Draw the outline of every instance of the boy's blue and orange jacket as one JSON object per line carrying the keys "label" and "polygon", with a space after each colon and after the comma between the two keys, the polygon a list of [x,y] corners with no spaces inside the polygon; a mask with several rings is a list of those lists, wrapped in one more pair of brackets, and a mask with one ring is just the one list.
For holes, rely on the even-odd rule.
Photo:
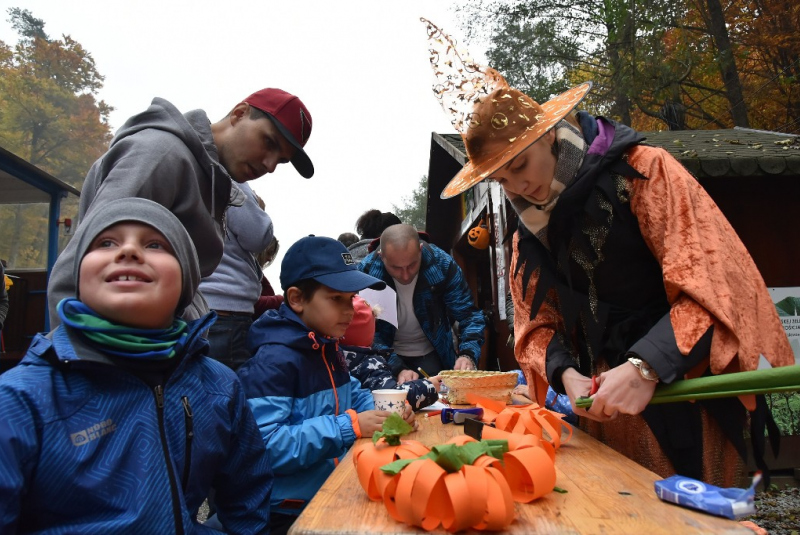
{"label": "boy's blue and orange jacket", "polygon": [[357,380],[351,377],[341,351],[335,341],[311,331],[285,303],[278,310],[269,310],[254,323],[249,334],[248,345],[254,356],[239,369],[238,373],[268,452],[275,477],[271,500],[271,511],[297,515],[318,490],[342,457],[357,438],[347,410],[352,409],[357,413],[375,409],[371,392],[362,388]]}
{"label": "boy's blue and orange jacket", "polygon": [[211,487],[215,487],[218,513],[228,533],[249,534],[267,531],[268,501],[272,481],[268,458],[240,384],[231,370],[204,355],[208,344],[200,335],[212,323],[209,316],[191,323],[190,340],[182,359],[160,390],[117,366],[63,325],[47,336],[37,336],[20,365],[0,375],[0,533],[89,534],[220,533],[197,523],[197,512]]}

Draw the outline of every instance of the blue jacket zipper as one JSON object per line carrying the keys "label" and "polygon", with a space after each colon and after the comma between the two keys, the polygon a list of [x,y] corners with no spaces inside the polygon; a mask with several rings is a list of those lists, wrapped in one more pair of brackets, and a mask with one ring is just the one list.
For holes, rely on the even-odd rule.
{"label": "blue jacket zipper", "polygon": [[182,488],[185,494],[188,487],[188,483],[190,472],[192,452],[192,444],[194,435],[193,426],[193,412],[187,395],[181,398],[184,410],[185,430],[185,445],[184,466],[182,480]]}
{"label": "blue jacket zipper", "polygon": [[156,400],[158,423],[162,449],[165,461],[165,466],[168,474],[172,499],[172,506],[175,525],[175,531],[176,535],[184,535],[184,530],[177,484],[176,479],[168,449],[164,421],[164,394],[162,385],[157,385],[154,390]]}

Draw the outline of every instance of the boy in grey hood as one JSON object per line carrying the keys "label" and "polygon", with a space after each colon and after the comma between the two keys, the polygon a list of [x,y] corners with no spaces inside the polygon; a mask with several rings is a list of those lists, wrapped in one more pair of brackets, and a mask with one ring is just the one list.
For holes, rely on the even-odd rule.
{"label": "boy in grey hood", "polygon": [[148,199],[118,199],[94,208],[75,235],[75,264],[65,267],[79,291],[57,304],[62,323],[47,335],[37,335],[19,366],[0,375],[0,405],[4,410],[0,425],[0,533],[76,534],[207,534],[213,532],[197,523],[198,509],[214,488],[219,517],[228,535],[268,533],[269,504],[273,482],[269,456],[241,385],[232,371],[206,356],[209,344],[201,335],[214,323],[214,313],[186,323],[177,316],[191,303],[200,281],[199,265],[193,243],[182,224],[168,209]]}
{"label": "boy in grey hood", "polygon": [[[167,100],[155,98],[147,110],[130,118],[116,134],[108,150],[90,169],[83,187],[78,218],[79,222],[96,206],[116,199],[135,197],[153,200],[170,210],[184,225],[197,250],[202,277],[212,274],[223,254],[224,216],[228,205],[239,206],[245,201],[242,192],[231,184],[231,180],[242,183],[274,171],[278,164],[291,162],[302,176],[309,179],[315,170],[304,149],[312,127],[311,115],[299,98],[279,89],[266,88],[254,93],[235,106],[225,118],[212,124],[203,109],[183,114]],[[55,308],[60,300],[76,293],[70,269],[75,260],[76,246],[73,239],[57,259],[48,287],[49,316],[51,329],[61,323]],[[209,310],[202,295],[197,293],[193,302],[183,314],[186,319],[196,319]]]}

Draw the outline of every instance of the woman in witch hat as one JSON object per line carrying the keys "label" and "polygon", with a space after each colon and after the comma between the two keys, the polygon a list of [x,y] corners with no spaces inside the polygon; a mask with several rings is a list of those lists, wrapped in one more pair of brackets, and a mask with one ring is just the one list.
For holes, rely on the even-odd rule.
{"label": "woman in witch hat", "polygon": [[[742,433],[746,406],[758,421],[765,412],[764,402],[752,398],[647,406],[657,385],[707,373],[716,374],[756,369],[761,354],[774,366],[791,365],[795,360],[771,299],[754,262],[727,220],[692,175],[664,150],[642,144],[644,136],[615,121],[574,110],[591,90],[591,83],[581,84],[541,105],[509,85],[497,71],[473,62],[445,32],[426,20],[435,79],[434,92],[462,136],[469,161],[444,189],[442,199],[458,195],[486,178],[499,183],[518,216],[518,228],[514,236],[510,286],[515,308],[515,355],[531,387],[531,397],[543,405],[548,383],[559,393],[567,393],[585,431],[664,477],[677,473],[721,485],[737,484],[743,464],[729,461],[745,451]],[[574,406],[576,398],[591,395],[594,401],[589,411]]]}

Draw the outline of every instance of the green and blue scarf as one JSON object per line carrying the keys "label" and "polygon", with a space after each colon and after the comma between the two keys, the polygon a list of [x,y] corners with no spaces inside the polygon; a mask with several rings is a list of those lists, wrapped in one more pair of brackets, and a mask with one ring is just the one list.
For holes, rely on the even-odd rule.
{"label": "green and blue scarf", "polygon": [[180,354],[188,340],[187,323],[177,317],[170,327],[165,329],[143,329],[116,324],[102,317],[76,298],[68,298],[58,302],[57,311],[63,324],[75,330],[108,353],[116,356],[144,360],[166,360]]}

